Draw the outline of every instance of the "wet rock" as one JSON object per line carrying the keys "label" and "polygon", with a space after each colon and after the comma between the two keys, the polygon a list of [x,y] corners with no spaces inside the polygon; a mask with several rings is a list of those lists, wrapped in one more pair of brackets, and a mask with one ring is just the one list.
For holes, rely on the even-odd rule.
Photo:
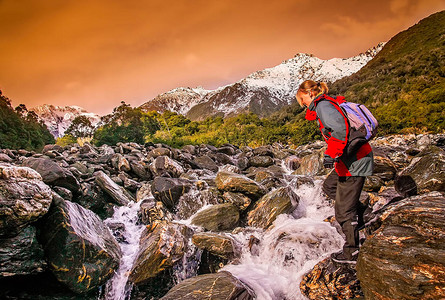
{"label": "wet rock", "polygon": [[47,184],[51,186],[59,186],[64,187],[70,190],[75,194],[79,189],[79,183],[72,173],[68,170],[59,166],[58,164],[49,159],[41,158],[29,158],[24,161],[23,166],[32,168],[38,172],[42,177],[43,181]]}
{"label": "wet rock", "polygon": [[372,236],[368,238],[361,248],[357,266],[357,275],[366,298],[371,299],[440,299],[445,297],[445,254],[443,250],[445,246],[445,196],[441,193],[435,192],[429,194],[407,198],[392,206],[385,211],[382,216],[383,224]]}
{"label": "wet rock", "polygon": [[[212,205],[221,203],[221,195],[219,191],[214,187],[210,187],[202,190],[196,191],[192,191],[189,193],[183,195],[176,206],[176,216],[181,219],[188,219],[200,209],[206,205]],[[203,183],[202,181],[197,181],[198,184]]]}
{"label": "wet rock", "polygon": [[292,155],[287,157],[284,162],[288,169],[292,170],[293,171],[297,170],[300,166],[300,158],[295,155]]}
{"label": "wet rock", "polygon": [[161,221],[170,221],[174,220],[174,216],[166,209],[162,202],[157,201],[157,202],[150,199],[146,199],[141,205],[139,210],[138,215],[139,224],[143,224],[148,225]]}
{"label": "wet rock", "polygon": [[404,198],[410,197],[418,194],[417,189],[417,185],[415,181],[411,176],[407,175],[402,175],[400,176],[396,176],[395,181],[394,179],[395,190]]}
{"label": "wet rock", "polygon": [[181,196],[190,190],[191,186],[191,182],[185,179],[177,178],[156,177],[152,183],[151,190],[154,197],[157,201],[161,201],[166,207],[168,209],[172,211],[174,210]]}
{"label": "wet rock", "polygon": [[59,281],[63,283],[76,293],[85,293],[92,290],[105,283],[112,275],[117,268],[121,257],[120,247],[105,224],[100,219],[97,215],[75,203],[62,200],[52,206],[49,212],[43,219],[39,226],[40,230],[39,240],[44,249],[46,257],[53,273]]}
{"label": "wet rock", "polygon": [[234,229],[237,225],[239,220],[239,212],[237,208],[233,205],[229,203],[213,205],[205,209],[200,211],[192,217],[191,223],[194,225],[200,226],[210,231],[221,231],[230,230]]}
{"label": "wet rock", "polygon": [[0,277],[14,276],[38,273],[43,271],[46,266],[43,249],[37,241],[36,236],[36,230],[34,226],[29,226],[24,229],[16,236],[9,238],[0,238]]}
{"label": "wet rock", "polygon": [[221,234],[206,232],[201,233],[197,233],[193,235],[192,240],[193,244],[195,244],[198,248],[206,250],[213,254],[223,258],[228,259],[233,258],[235,254],[235,250],[234,243],[233,239],[227,236]]}
{"label": "wet rock", "polygon": [[144,283],[144,282],[153,278],[166,269],[172,267],[174,263],[183,257],[187,241],[184,238],[187,228],[183,225],[170,223],[165,221],[156,222],[149,226],[147,228],[143,233],[140,242],[140,248],[136,257],[135,263],[131,271],[129,278],[130,281],[136,284]]}
{"label": "wet rock", "polygon": [[210,170],[214,172],[217,172],[218,170],[218,166],[214,160],[212,159],[207,155],[203,155],[203,156],[196,157],[193,161],[193,163],[197,165],[199,168],[204,169]]}
{"label": "wet rock", "polygon": [[264,196],[255,204],[254,208],[248,215],[248,222],[249,226],[264,228],[268,228],[275,220],[278,215],[285,213],[290,213],[297,206],[299,202],[299,198],[297,194],[289,187],[283,187],[268,193]]}
{"label": "wet rock", "polygon": [[102,190],[110,196],[117,204],[122,205],[126,205],[130,202],[135,200],[133,196],[123,188],[119,186],[114,182],[104,172],[100,171],[96,173],[95,182],[100,186]]}
{"label": "wet rock", "polygon": [[316,265],[310,272],[303,276],[300,285],[300,289],[303,295],[313,300],[348,299],[359,298],[363,296],[358,279],[357,278],[355,268],[347,264],[338,264],[327,258]]}
{"label": "wet rock", "polygon": [[[398,176],[411,177],[417,187],[418,192],[422,193],[434,191],[445,191],[445,151],[435,146],[430,146],[424,150],[425,154],[418,158],[413,159],[410,165],[401,172]],[[410,185],[413,185],[412,181]]]}
{"label": "wet rock", "polygon": [[137,202],[145,200],[153,197],[151,190],[151,183],[145,183],[139,188],[136,194],[136,200]]}
{"label": "wet rock", "polygon": [[226,192],[225,191],[222,197],[224,198],[225,202],[230,203],[237,207],[239,210],[243,211],[247,209],[250,205],[252,201],[251,200],[250,198],[240,193]]}
{"label": "wet rock", "polygon": [[320,150],[313,151],[311,154],[305,156],[300,159],[300,167],[292,173],[295,175],[311,175],[309,176],[323,175],[327,174],[330,170],[324,168],[323,163],[324,149]]}
{"label": "wet rock", "polygon": [[227,164],[219,168],[220,171],[226,171],[239,174],[241,173],[241,171],[238,166]]}
{"label": "wet rock", "polygon": [[240,192],[249,196],[258,197],[265,194],[265,189],[260,185],[254,181],[242,175],[230,172],[220,171],[217,175],[215,179],[216,184],[218,189],[222,191],[236,192]]}
{"label": "wet rock", "polygon": [[174,177],[176,178],[180,176],[184,171],[183,167],[176,161],[166,156],[159,156],[150,164],[149,168],[153,175],[158,176],[170,177]]}
{"label": "wet rock", "polygon": [[10,165],[0,165],[0,237],[11,237],[16,235],[25,227],[29,224],[36,221],[48,212],[53,197],[51,189],[43,182],[41,177],[37,172],[32,169],[24,167],[17,167]]}
{"label": "wet rock", "polygon": [[213,274],[207,274],[194,277],[183,281],[171,289],[165,296],[160,299],[165,300],[185,300],[193,299],[200,300],[198,299],[229,300],[251,300],[255,299],[255,294],[246,286],[228,272],[223,271]]}
{"label": "wet rock", "polygon": [[[115,201],[97,185],[84,182],[81,186],[80,194],[73,198],[73,202],[80,204],[84,208],[91,210],[98,215],[103,219],[110,217],[113,213],[113,207],[115,206],[110,203]],[[67,199],[61,195],[66,201]]]}

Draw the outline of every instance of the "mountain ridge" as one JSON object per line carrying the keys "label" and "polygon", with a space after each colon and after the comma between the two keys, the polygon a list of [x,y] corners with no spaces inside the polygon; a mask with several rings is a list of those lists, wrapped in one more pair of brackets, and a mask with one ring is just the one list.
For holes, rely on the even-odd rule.
{"label": "mountain ridge", "polygon": [[327,60],[320,59],[311,54],[300,53],[276,66],[257,71],[234,83],[212,90],[206,90],[202,88],[177,88],[161,94],[139,106],[144,111],[155,110],[159,112],[170,110],[184,115],[193,120],[202,120],[211,115],[218,115],[224,117],[228,117],[243,112],[252,111],[260,116],[264,116],[294,102],[294,97],[300,81],[306,79],[321,80],[331,82],[354,73],[360,69],[380,51],[386,43],[382,42],[363,53],[349,58],[334,58]]}

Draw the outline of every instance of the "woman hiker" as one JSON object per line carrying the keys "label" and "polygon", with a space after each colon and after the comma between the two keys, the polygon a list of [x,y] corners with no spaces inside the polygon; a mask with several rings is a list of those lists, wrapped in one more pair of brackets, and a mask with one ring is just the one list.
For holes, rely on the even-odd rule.
{"label": "woman hiker", "polygon": [[366,176],[372,175],[373,167],[373,155],[371,147],[367,141],[362,142],[353,147],[348,141],[352,133],[348,121],[341,109],[334,101],[338,98],[327,96],[328,88],[326,83],[306,80],[300,86],[296,96],[298,103],[303,107],[307,107],[306,120],[317,120],[321,132],[327,143],[327,150],[325,151],[323,164],[325,168],[336,168],[327,177],[323,184],[323,190],[330,198],[335,199],[335,217],[346,237],[345,243],[342,251],[331,254],[332,260],[342,263],[355,263],[358,257],[359,241],[359,222],[363,224],[363,214],[364,210],[359,200]]}

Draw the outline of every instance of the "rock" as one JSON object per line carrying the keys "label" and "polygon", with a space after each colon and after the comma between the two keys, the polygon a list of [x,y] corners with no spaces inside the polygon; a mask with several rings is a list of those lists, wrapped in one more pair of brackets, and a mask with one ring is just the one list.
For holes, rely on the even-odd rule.
{"label": "rock", "polygon": [[191,182],[185,179],[177,178],[156,177],[152,183],[151,190],[154,197],[157,201],[161,201],[170,211],[174,210],[178,202],[180,197],[185,193],[189,191],[191,187]]}
{"label": "rock", "polygon": [[366,177],[364,186],[363,190],[370,192],[377,192],[384,186],[384,182],[383,181],[379,176],[372,175]]}
{"label": "rock", "polygon": [[7,162],[9,163],[13,161],[11,157],[6,154],[2,153],[0,153],[0,162]]}
{"label": "rock", "polygon": [[139,188],[136,194],[136,200],[137,202],[145,200],[153,197],[151,190],[151,183],[145,183]]}
{"label": "rock", "polygon": [[234,165],[227,164],[222,166],[219,169],[219,171],[226,171],[234,173],[241,174],[241,170],[239,169],[240,168]]}
{"label": "rock", "polygon": [[48,212],[50,206],[53,198],[51,189],[43,182],[41,176],[37,172],[32,169],[24,167],[18,167],[10,165],[0,165],[0,237],[12,237],[16,235],[25,227],[29,224],[36,221]]}
{"label": "rock", "polygon": [[[99,185],[82,182],[81,187],[80,194],[76,197],[73,198],[73,202],[80,204],[83,207],[92,211],[98,215],[103,219],[105,219],[112,216],[114,206],[109,202],[114,202],[113,198],[112,198],[99,187]],[[67,200],[64,196],[63,199]]]}
{"label": "rock", "polygon": [[233,258],[235,254],[235,250],[234,243],[233,239],[227,236],[221,234],[206,232],[201,233],[197,233],[193,235],[192,240],[193,244],[195,244],[198,248],[206,250],[213,254],[223,258],[228,259]]}
{"label": "rock", "polygon": [[236,154],[236,151],[234,147],[230,146],[224,146],[219,148],[218,147],[217,152],[222,153],[227,155],[232,156]]}
{"label": "rock", "polygon": [[274,164],[274,161],[272,157],[270,156],[254,156],[249,158],[249,166],[258,167],[266,167],[270,166]]}
{"label": "rock", "polygon": [[297,194],[289,187],[283,187],[268,193],[264,196],[255,204],[254,208],[248,215],[248,222],[249,226],[259,227],[265,229],[269,227],[275,220],[278,215],[285,213],[289,213],[295,209],[299,202],[299,198]]}
{"label": "rock", "polygon": [[46,264],[43,250],[36,238],[36,230],[34,226],[29,226],[24,229],[16,236],[9,238],[0,238],[0,277],[23,275],[38,273],[42,272],[46,268]]}
{"label": "rock", "polygon": [[194,299],[198,300],[202,299],[225,300],[251,300],[255,299],[255,294],[247,287],[227,271],[222,271],[214,274],[207,274],[194,277],[183,281],[171,289],[165,296],[160,299],[165,300],[185,300]]}
{"label": "rock", "polygon": [[116,154],[111,158],[112,165],[116,170],[126,172],[130,171],[131,169],[129,162],[122,154]]}
{"label": "rock", "polygon": [[[204,189],[197,192],[193,191],[189,193],[185,194],[180,198],[176,207],[176,216],[180,219],[188,219],[200,209],[206,205],[212,205],[222,203],[221,198],[220,200],[221,195],[219,191],[213,187],[209,187],[211,188]],[[195,183],[202,183],[202,181],[196,181]]]}
{"label": "rock", "polygon": [[399,176],[411,177],[417,187],[417,191],[420,193],[424,193],[434,191],[445,191],[445,151],[435,146],[430,146],[423,151],[427,154],[413,160],[410,165],[401,172]]}
{"label": "rock", "polygon": [[253,150],[253,154],[256,156],[269,156],[273,158],[274,156],[272,148],[269,146],[261,146],[254,149]]}
{"label": "rock", "polygon": [[265,194],[265,189],[260,185],[254,181],[242,175],[230,172],[220,171],[217,175],[215,179],[216,184],[218,189],[222,191],[236,192],[240,192],[247,195],[255,197],[259,197]]}
{"label": "rock", "polygon": [[357,279],[356,272],[354,268],[347,264],[340,264],[334,263],[329,257],[320,262],[308,273],[304,275],[300,283],[300,289],[303,295],[304,295],[310,299],[316,300],[329,299],[348,299],[359,298],[363,296],[359,282]]}
{"label": "rock", "polygon": [[367,299],[441,299],[445,297],[445,240],[445,197],[443,193],[434,192],[429,194],[404,199],[386,210],[382,216],[383,224],[372,236],[368,238],[361,248],[357,266],[357,275],[366,298]]}
{"label": "rock", "polygon": [[200,211],[193,216],[191,222],[194,225],[200,226],[210,231],[221,231],[230,230],[234,229],[237,225],[239,220],[239,212],[237,208],[233,205],[229,203],[213,205],[205,209]]}
{"label": "rock", "polygon": [[144,161],[137,161],[131,160],[130,163],[131,170],[136,176],[142,180],[151,180],[152,178],[151,174],[148,168],[149,168]]}
{"label": "rock", "polygon": [[376,155],[374,157],[374,168],[373,175],[378,177],[384,181],[389,181],[394,179],[396,172],[396,168],[394,164],[389,158]]}
{"label": "rock", "polygon": [[100,219],[97,215],[75,203],[62,200],[52,206],[48,214],[42,219],[42,223],[39,225],[40,231],[39,240],[44,248],[46,257],[53,273],[59,281],[63,283],[76,293],[85,293],[102,285],[110,278],[118,267],[121,255],[120,248],[118,244],[107,227]]}
{"label": "rock", "polygon": [[129,277],[129,281],[136,284],[144,283],[146,281],[157,276],[161,272],[167,268],[171,268],[175,262],[182,258],[186,249],[187,242],[184,237],[187,229],[184,225],[170,223],[165,221],[156,222],[149,226],[147,228],[143,233],[140,242],[140,247],[134,264]]}
{"label": "rock", "polygon": [[166,156],[158,156],[154,161],[149,167],[150,171],[156,176],[160,176],[173,177],[178,178],[184,171],[183,167],[176,161]]}
{"label": "rock", "polygon": [[170,221],[174,220],[174,216],[166,209],[162,202],[156,202],[151,199],[147,199],[142,203],[138,212],[138,220],[140,224],[150,225],[156,222],[163,221]]}
{"label": "rock", "polygon": [[42,177],[44,182],[49,185],[55,186],[59,186],[64,187],[70,190],[74,193],[78,192],[80,186],[78,181],[70,171],[61,167],[56,163],[49,159],[41,158],[29,158],[24,161],[23,166],[32,168],[38,172]]}
{"label": "rock", "polygon": [[196,153],[196,147],[192,145],[186,145],[182,147],[182,150],[190,154],[195,155]]}
{"label": "rock", "polygon": [[414,196],[418,194],[417,189],[417,185],[413,178],[411,176],[407,175],[403,175],[401,176],[396,176],[395,181],[394,179],[395,190],[404,198]]}
{"label": "rock", "polygon": [[251,200],[250,198],[240,193],[226,192],[224,192],[223,197],[225,201],[225,202],[230,203],[237,207],[239,210],[243,211],[247,209],[250,205],[252,201]]}
{"label": "rock", "polygon": [[111,180],[111,178],[107,176],[103,171],[96,172],[95,181],[101,188],[105,192],[119,205],[126,205],[130,202],[135,200],[133,196],[123,188],[119,186]]}
{"label": "rock", "polygon": [[300,167],[291,174],[295,175],[311,175],[309,176],[323,175],[327,174],[330,170],[324,168],[323,163],[324,149],[320,150],[316,150],[314,151],[310,154],[305,156],[300,159]]}
{"label": "rock", "polygon": [[199,168],[203,169],[212,170],[210,171],[217,172],[218,170],[218,166],[215,162],[215,161],[211,159],[208,155],[205,155],[197,157],[193,160],[193,163],[197,165]]}
{"label": "rock", "polygon": [[296,170],[300,167],[300,158],[296,156],[297,155],[287,156],[284,162],[288,169],[291,170],[295,171]]}
{"label": "rock", "polygon": [[84,174],[88,174],[88,169],[86,165],[84,163],[80,162],[74,162],[76,163],[72,164],[72,167],[76,168],[80,173]]}
{"label": "rock", "polygon": [[156,148],[150,151],[149,156],[150,157],[156,158],[162,156],[166,156],[171,158],[172,157],[172,153],[170,149],[161,147],[160,148]]}

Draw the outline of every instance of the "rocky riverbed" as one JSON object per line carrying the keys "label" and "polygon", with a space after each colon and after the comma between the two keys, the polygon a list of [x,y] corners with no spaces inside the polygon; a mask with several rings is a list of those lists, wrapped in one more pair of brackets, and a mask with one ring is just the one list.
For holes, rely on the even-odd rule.
{"label": "rocky riverbed", "polygon": [[379,138],[372,141],[376,165],[374,175],[367,178],[362,203],[373,209],[361,234],[363,241],[357,266],[337,265],[329,259],[329,254],[341,248],[342,239],[333,215],[333,203],[321,193],[320,184],[329,171],[322,167],[324,143],[317,142],[293,149],[277,144],[253,148],[227,145],[217,148],[209,145],[185,146],[179,150],[160,144],[119,144],[113,147],[47,145],[41,153],[0,149],[0,297],[6,299],[191,299],[346,299],[358,297],[369,299],[440,299],[445,297],[445,135],[399,135]]}

